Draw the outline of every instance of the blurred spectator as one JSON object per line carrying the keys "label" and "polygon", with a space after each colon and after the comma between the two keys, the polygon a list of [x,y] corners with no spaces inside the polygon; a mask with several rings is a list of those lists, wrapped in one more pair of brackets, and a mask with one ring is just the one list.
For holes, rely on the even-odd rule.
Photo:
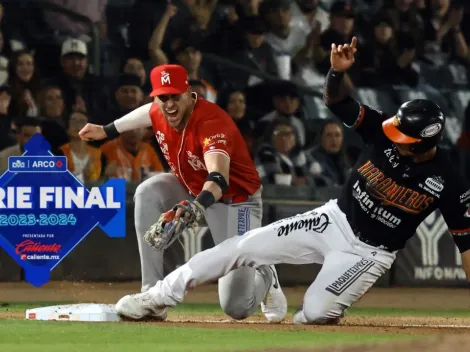
{"label": "blurred spectator", "polygon": [[86,44],[83,41],[75,39],[68,39],[62,44],[61,57],[62,74],[48,81],[48,84],[59,86],[62,91],[65,104],[67,110],[81,111],[86,113],[91,117],[99,114],[106,109],[107,101],[107,96],[104,85],[100,78],[87,72],[88,66],[88,52]]}
{"label": "blurred spectator", "polygon": [[301,103],[301,98],[296,86],[292,83],[288,81],[284,81],[279,83],[274,84],[272,103],[273,101],[274,110],[261,118],[256,122],[255,131],[255,136],[257,137],[263,135],[267,124],[279,117],[284,117],[291,121],[296,134],[296,139],[299,146],[303,147],[306,142],[306,131],[304,123],[296,114],[300,111]]}
{"label": "blurred spectator", "polygon": [[[88,18],[95,24],[99,25],[101,39],[107,38],[106,14],[105,10],[108,0],[89,0],[85,1],[81,0],[44,0],[47,2],[71,11]],[[78,38],[85,42],[91,41],[91,29],[87,23],[76,21],[65,15],[63,15],[57,12],[45,10],[44,13],[44,20],[49,27],[55,34],[59,40],[64,37],[73,37]]]}
{"label": "blurred spectator", "polygon": [[45,86],[41,91],[39,101],[40,106],[39,107],[42,131],[43,136],[50,142],[53,153],[57,153],[59,147],[68,142],[67,123],[68,118],[61,89],[56,86]]}
{"label": "blurred spectator", "polygon": [[15,121],[16,143],[15,145],[6,148],[0,151],[0,173],[4,173],[8,168],[8,158],[11,156],[20,156],[24,154],[24,145],[28,142],[31,137],[37,133],[41,133],[40,120],[33,117],[23,117]]}
{"label": "blurred spectator", "polygon": [[[279,77],[287,80],[291,79],[293,62],[296,61],[299,65],[303,64],[305,60],[304,56],[307,55],[308,48],[304,48],[307,39],[303,29],[295,26],[291,26],[292,15],[291,10],[291,2],[288,0],[269,0],[262,3],[260,7],[260,13],[265,17],[268,27],[268,32],[265,36],[266,41],[273,49]],[[319,23],[312,32],[319,33]]]}
{"label": "blurred spectator", "polygon": [[0,86],[4,84],[8,81],[8,65],[9,61],[8,58],[9,54],[6,53],[5,47],[6,43],[5,43],[3,34],[0,30]]}
{"label": "blurred spectator", "polygon": [[[320,35],[320,44],[324,52],[323,57],[319,57],[318,64],[318,68],[322,74],[326,74],[330,67],[330,60],[331,44],[334,43],[338,45],[341,45],[345,43],[350,43],[354,33],[355,19],[356,15],[349,1],[337,1],[332,6],[330,10],[331,17],[330,20],[330,26]],[[354,72],[358,68],[354,66],[348,71],[348,75],[354,76]]]}
{"label": "blurred spectator", "polygon": [[390,20],[400,51],[401,52],[406,50],[410,51],[414,50],[421,51],[422,43],[423,24],[418,12],[418,9],[413,4],[413,0],[394,0],[392,1],[386,2],[384,9],[386,15]]}
{"label": "blurred spectator", "polygon": [[10,88],[6,85],[2,85],[0,88],[0,151],[14,144],[14,136],[11,135],[11,126],[13,118],[8,112],[11,99],[11,95]]}
{"label": "blurred spectator", "polygon": [[252,129],[254,128],[254,122],[250,120],[247,114],[246,97],[243,91],[233,89],[229,89],[222,92],[218,98],[217,103],[221,108],[225,110],[239,128],[241,130],[242,128],[246,129],[246,125],[247,126]]}
{"label": "blurred spectator", "polygon": [[68,170],[72,173],[82,182],[91,181],[95,181],[99,179],[102,171],[101,154],[101,150],[88,145],[87,142],[81,139],[78,134],[81,129],[85,126],[88,121],[87,116],[81,112],[73,112],[69,119],[67,131],[70,142],[61,146],[60,149],[67,158],[67,162]]}
{"label": "blurred spectator", "polygon": [[143,92],[141,86],[141,81],[139,77],[134,74],[121,74],[119,77],[114,94],[112,103],[107,112],[93,118],[93,121],[101,125],[105,125],[121,117],[140,106],[141,106],[144,100]]}
{"label": "blurred spectator", "polygon": [[40,91],[40,78],[38,70],[35,66],[35,62],[33,54],[30,52],[22,49],[21,51],[15,52],[9,62],[9,84],[11,88],[12,96],[10,105],[9,114],[13,116],[27,116],[34,117],[38,115],[38,98]]}
{"label": "blurred spectator", "polygon": [[310,169],[310,173],[318,186],[342,186],[345,182],[351,166],[348,159],[343,137],[343,124],[335,120],[326,120],[319,132],[319,136],[317,146],[307,151],[307,155],[309,159]]}
{"label": "blurred spectator", "polygon": [[[262,18],[257,16],[251,16],[239,21],[239,28],[237,28],[236,34],[242,37],[227,41],[225,54],[229,59],[250,68],[269,75],[273,77],[278,77],[278,72],[277,65],[274,59],[274,53],[272,48],[265,40],[265,34],[267,29]],[[226,81],[229,81],[231,86],[240,89],[244,89],[248,86],[253,86],[263,81],[263,79],[244,72],[237,69],[225,68],[223,75]]]}
{"label": "blurred spectator", "polygon": [[136,57],[130,57],[125,60],[122,70],[121,69],[122,73],[128,74],[132,74],[136,75],[140,78],[141,84],[142,89],[145,95],[149,95],[151,91],[151,85],[147,77],[147,74],[142,60]]}
{"label": "blurred spectator", "polygon": [[40,93],[39,98],[39,114],[42,119],[50,120],[65,121],[65,117],[66,113],[64,100],[61,88],[57,86],[52,85],[48,85],[43,87]]}
{"label": "blurred spectator", "polygon": [[464,13],[463,5],[455,5],[451,4],[451,0],[429,0],[426,8],[420,12],[424,21],[424,55],[432,65],[440,66],[446,64],[451,59],[459,59],[468,62],[468,46],[461,30],[461,26]]}
{"label": "blurred spectator", "polygon": [[361,46],[361,48],[358,53],[358,66],[360,70],[360,81],[355,83],[361,86],[367,86],[372,87],[393,84],[404,84],[410,86],[417,86],[419,78],[418,73],[412,68],[412,62],[415,55],[415,51],[408,51],[400,52],[393,31],[390,21],[387,17],[379,16],[374,21],[374,36],[372,41]]}
{"label": "blurred spectator", "polygon": [[207,89],[205,85],[199,80],[191,80],[190,79],[189,84],[194,92],[198,94],[197,95],[202,97],[202,98],[206,99],[207,95]]}
{"label": "blurred spectator", "polygon": [[255,163],[263,184],[301,185],[308,183],[307,178],[307,158],[303,151],[299,151],[295,152],[297,141],[292,122],[285,118],[274,119],[268,127],[264,138],[264,142],[259,148],[255,157]]}
{"label": "blurred spectator", "polygon": [[176,60],[176,63],[182,66],[187,70],[189,79],[192,80],[199,80],[204,84],[207,90],[206,99],[211,102],[216,102],[217,93],[214,82],[215,78],[212,72],[207,69],[207,67],[203,67],[201,64],[202,57],[200,48],[201,46],[201,39],[198,35],[193,37],[181,39],[177,46],[173,50],[173,54]]}
{"label": "blurred spectator", "polygon": [[[155,66],[166,64],[169,62],[168,56],[163,49],[164,39],[170,39],[167,30],[170,21],[177,13],[178,8],[172,3],[168,2],[165,10],[160,20],[153,30],[152,34],[148,43],[148,54],[152,64]],[[171,47],[171,43],[169,46]]]}
{"label": "blurred spectator", "polygon": [[465,150],[470,151],[470,102],[465,110],[465,114],[463,119],[462,130],[461,134],[457,142],[457,147]]}
{"label": "blurred spectator", "polygon": [[319,5],[320,0],[296,0],[292,1],[291,8],[292,17],[291,24],[292,25],[299,28],[304,30],[305,36],[308,36],[315,27],[319,24],[320,26],[320,33],[327,29],[330,21],[328,12],[322,9]]}
{"label": "blurred spectator", "polygon": [[125,178],[127,181],[139,183],[156,173],[164,171],[157,155],[152,146],[147,143],[142,141],[145,132],[144,129],[137,129],[135,130],[122,133],[117,139],[107,142],[100,147],[105,158],[105,175],[109,178]]}

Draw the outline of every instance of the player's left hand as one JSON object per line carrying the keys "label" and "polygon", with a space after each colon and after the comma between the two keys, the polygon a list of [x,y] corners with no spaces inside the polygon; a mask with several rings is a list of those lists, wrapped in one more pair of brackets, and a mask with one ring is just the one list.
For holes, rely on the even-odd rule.
{"label": "player's left hand", "polygon": [[203,222],[204,218],[204,208],[199,203],[194,201],[192,202],[186,200],[177,204],[170,210],[162,214],[157,222],[151,226],[144,236],[144,240],[153,248],[156,250],[162,250],[166,249],[187,229]]}

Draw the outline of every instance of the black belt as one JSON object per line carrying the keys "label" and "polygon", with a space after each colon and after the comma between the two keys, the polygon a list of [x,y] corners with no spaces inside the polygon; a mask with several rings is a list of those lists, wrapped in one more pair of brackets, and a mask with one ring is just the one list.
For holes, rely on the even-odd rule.
{"label": "black belt", "polygon": [[391,252],[391,253],[395,251],[394,249],[390,248],[387,246],[370,239],[363,236],[359,230],[355,229],[353,229],[353,232],[356,237],[362,242],[367,244],[373,247],[379,248],[386,251]]}

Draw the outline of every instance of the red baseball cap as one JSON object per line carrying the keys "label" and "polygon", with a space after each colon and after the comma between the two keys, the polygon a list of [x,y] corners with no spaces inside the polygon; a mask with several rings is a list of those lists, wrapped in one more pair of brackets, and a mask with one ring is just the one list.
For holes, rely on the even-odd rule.
{"label": "red baseball cap", "polygon": [[151,71],[150,76],[152,87],[151,97],[167,94],[181,94],[187,91],[189,87],[188,77],[188,73],[182,66],[178,65],[161,65],[156,67]]}

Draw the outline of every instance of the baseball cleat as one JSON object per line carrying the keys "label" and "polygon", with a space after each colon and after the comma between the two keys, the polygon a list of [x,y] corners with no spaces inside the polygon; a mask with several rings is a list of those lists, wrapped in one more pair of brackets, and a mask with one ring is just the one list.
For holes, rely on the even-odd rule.
{"label": "baseball cleat", "polygon": [[266,270],[272,275],[272,283],[268,292],[265,298],[261,304],[261,309],[263,313],[267,319],[270,323],[278,323],[282,322],[285,318],[287,313],[287,300],[283,292],[279,282],[276,270],[274,265],[269,265]]}
{"label": "baseball cleat", "polygon": [[162,321],[166,320],[167,316],[167,307],[160,307],[156,305],[154,300],[149,292],[143,292],[145,293],[134,294],[125,296],[118,301],[115,307],[118,314],[125,318],[136,320],[153,320]]}

